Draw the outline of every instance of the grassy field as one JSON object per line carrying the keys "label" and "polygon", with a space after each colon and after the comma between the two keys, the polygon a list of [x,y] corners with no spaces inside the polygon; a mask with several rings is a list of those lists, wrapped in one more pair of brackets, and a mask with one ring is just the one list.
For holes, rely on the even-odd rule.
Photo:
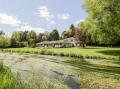
{"label": "grassy field", "polygon": [[[9,52],[26,53],[31,53],[36,55],[40,54],[47,55],[61,56],[70,57],[74,57],[72,58],[68,58],[68,60],[65,60],[64,63],[65,63],[76,68],[74,70],[76,74],[75,75],[78,81],[79,81],[80,87],[82,89],[120,89],[120,48],[118,47],[88,47],[86,48],[46,48],[12,48],[0,49],[1,51],[5,52]],[[3,67],[2,63],[1,65],[0,63],[0,89],[40,89],[70,89],[70,88],[63,84],[62,85],[63,81],[48,82],[51,80],[41,77],[32,77],[30,78],[22,84],[11,72],[7,67]],[[112,60],[105,60],[107,59],[114,59]],[[84,58],[80,60],[78,58]],[[87,60],[87,59],[91,59],[92,60]],[[99,60],[100,58],[102,60]],[[97,58],[98,60],[96,60]],[[53,79],[52,81],[54,81]]]}
{"label": "grassy field", "polygon": [[80,83],[81,87],[81,89],[120,89],[120,61],[108,60],[82,60],[75,59],[71,60],[68,60],[64,62],[69,63],[75,67],[79,68],[77,69],[77,73],[78,71],[77,76],[79,78],[77,78]]}
{"label": "grassy field", "polygon": [[104,59],[102,58],[109,59],[118,59],[119,61],[120,57],[120,48],[118,47],[85,47],[87,48],[82,49],[84,48],[14,48],[0,49],[3,51],[14,52],[18,52],[25,53],[23,52],[28,53],[32,53],[41,54],[52,55],[56,56],[56,55],[60,56],[75,57],[79,57],[77,58],[82,57],[94,59]]}

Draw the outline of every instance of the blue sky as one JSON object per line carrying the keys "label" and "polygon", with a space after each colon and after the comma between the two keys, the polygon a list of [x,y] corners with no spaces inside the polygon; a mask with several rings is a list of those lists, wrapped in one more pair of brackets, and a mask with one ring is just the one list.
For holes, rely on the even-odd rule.
{"label": "blue sky", "polygon": [[84,20],[86,18],[87,14],[83,8],[82,7],[83,1],[85,0],[0,0],[0,30],[2,30],[8,35],[10,35],[13,31],[18,30],[34,30],[38,33],[41,32],[51,31],[55,28],[56,28],[61,32],[67,29],[72,23],[76,23],[76,22]]}

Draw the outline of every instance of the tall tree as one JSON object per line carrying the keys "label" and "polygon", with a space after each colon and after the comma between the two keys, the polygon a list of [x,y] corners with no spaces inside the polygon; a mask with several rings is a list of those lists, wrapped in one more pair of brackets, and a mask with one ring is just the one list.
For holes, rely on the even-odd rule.
{"label": "tall tree", "polygon": [[29,31],[27,35],[28,43],[29,47],[35,47],[36,45],[36,33],[33,31]]}
{"label": "tall tree", "polygon": [[69,38],[69,33],[68,35],[67,31],[63,31],[61,35],[61,38],[64,39]]}
{"label": "tall tree", "polygon": [[72,23],[71,26],[67,29],[69,30],[65,31],[61,34],[61,38],[63,39],[71,37],[74,37],[75,35],[75,27]]}
{"label": "tall tree", "polygon": [[85,0],[84,6],[89,15],[88,16],[87,20],[86,21],[86,26],[90,27],[88,29],[94,42],[101,44],[115,44],[120,41],[120,28],[119,30],[120,26],[120,19],[119,21],[120,17],[120,0]]}
{"label": "tall tree", "polygon": [[22,44],[20,43],[22,40],[22,35],[21,31],[16,31],[12,33],[11,40],[11,46],[18,47]]}
{"label": "tall tree", "polygon": [[54,29],[50,34],[50,38],[52,41],[59,40],[59,34],[57,29]]}

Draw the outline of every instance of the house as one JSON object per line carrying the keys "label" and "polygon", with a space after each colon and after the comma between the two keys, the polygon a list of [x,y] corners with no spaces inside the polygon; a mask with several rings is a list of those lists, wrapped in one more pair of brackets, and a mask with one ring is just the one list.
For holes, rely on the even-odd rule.
{"label": "house", "polygon": [[60,48],[67,48],[71,47],[80,46],[81,42],[79,41],[75,41],[77,40],[73,37],[69,37],[71,38],[62,39],[64,40],[51,41],[44,41],[36,44],[37,47],[47,47]]}

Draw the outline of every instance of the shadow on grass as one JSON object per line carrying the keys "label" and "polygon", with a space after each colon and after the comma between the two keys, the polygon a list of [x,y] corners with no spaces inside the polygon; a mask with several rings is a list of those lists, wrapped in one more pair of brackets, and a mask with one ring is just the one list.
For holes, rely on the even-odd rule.
{"label": "shadow on grass", "polygon": [[82,49],[102,49],[104,48],[96,47],[86,47],[84,48]]}
{"label": "shadow on grass", "polygon": [[70,60],[66,62],[69,63],[76,67],[78,67],[80,69],[84,70],[88,72],[97,72],[107,74],[114,75],[118,74],[116,75],[120,75],[120,67],[112,66],[100,65],[92,64],[84,60],[80,60],[74,61]]}
{"label": "shadow on grass", "polygon": [[98,51],[96,52],[101,53],[105,55],[118,56],[120,56],[120,50],[107,50],[103,51]]}

